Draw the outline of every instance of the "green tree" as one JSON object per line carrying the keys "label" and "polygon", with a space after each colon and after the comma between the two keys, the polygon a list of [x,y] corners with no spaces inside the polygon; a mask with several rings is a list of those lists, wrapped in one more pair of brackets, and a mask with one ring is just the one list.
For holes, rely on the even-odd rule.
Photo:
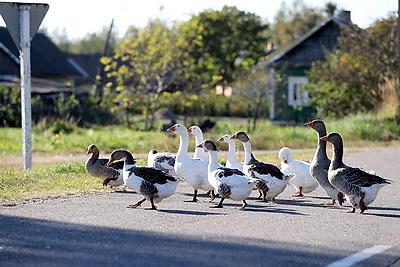
{"label": "green tree", "polygon": [[330,2],[327,3],[323,9],[319,8],[312,8],[306,5],[303,0],[295,0],[290,7],[286,2],[282,2],[280,8],[276,14],[271,25],[271,40],[274,45],[282,45],[292,40],[297,36],[302,36],[319,23],[326,17],[325,13],[328,15],[333,15],[336,10],[336,5]]}
{"label": "green tree", "polygon": [[381,93],[378,85],[389,79],[396,77],[397,69],[397,43],[396,18],[390,16],[390,18],[376,21],[372,26],[365,30],[361,30],[355,26],[349,27],[343,31],[340,40],[339,49],[327,55],[327,62],[315,62],[308,74],[310,83],[306,85],[306,89],[310,91],[312,95],[311,101],[317,108],[320,115],[342,116],[351,113],[367,111],[372,111],[381,100]]}
{"label": "green tree", "polygon": [[125,39],[116,50],[114,56],[103,58],[101,63],[105,64],[105,71],[108,77],[114,81],[107,84],[108,88],[115,89],[118,93],[116,100],[124,104],[127,109],[133,107],[141,112],[145,117],[145,128],[149,129],[153,127],[153,119],[154,109],[158,107],[159,99],[161,93],[174,87],[178,87],[182,84],[179,78],[179,62],[176,57],[176,33],[157,19],[149,23],[143,30],[138,30],[132,27],[130,30],[134,38]]}
{"label": "green tree", "polygon": [[193,88],[202,87],[212,88],[216,84],[220,84],[226,86],[237,78],[239,74],[248,69],[260,60],[265,54],[266,42],[267,44],[266,31],[269,27],[262,23],[260,17],[254,14],[241,11],[234,7],[224,6],[221,11],[206,10],[198,15],[193,17],[179,27],[180,38],[178,44],[180,52],[181,60],[184,66],[186,77]]}

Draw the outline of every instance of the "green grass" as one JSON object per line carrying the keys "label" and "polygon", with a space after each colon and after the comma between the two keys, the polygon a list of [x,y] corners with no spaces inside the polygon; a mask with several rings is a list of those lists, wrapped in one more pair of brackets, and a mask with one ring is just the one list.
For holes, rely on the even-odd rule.
{"label": "green grass", "polygon": [[27,172],[18,170],[10,170],[0,171],[0,204],[9,204],[25,200],[29,200],[37,198],[42,198],[55,197],[76,194],[84,194],[102,191],[103,189],[102,184],[100,179],[96,179],[87,175],[84,166],[82,162],[71,162],[35,168]]}
{"label": "green grass", "polygon": [[[51,127],[47,128],[42,125],[33,128],[33,157],[52,157],[66,155],[78,155],[82,158],[65,163],[47,162],[34,165],[32,169],[27,172],[21,171],[21,163],[17,164],[10,159],[21,155],[21,129],[11,128],[0,128],[0,204],[8,204],[30,199],[60,196],[71,194],[85,194],[104,190],[101,181],[88,175],[84,168],[83,156],[89,144],[96,144],[100,149],[102,155],[109,154],[113,149],[123,148],[132,152],[134,156],[139,158],[138,165],[145,166],[147,158],[147,152],[153,148],[163,151],[176,152],[179,144],[179,137],[174,133],[155,131],[150,132],[138,131],[118,126],[83,128],[74,127],[69,134],[63,132],[55,133]],[[309,149],[305,151],[294,151],[294,158],[308,161],[312,159],[317,140],[317,135],[315,131],[307,127],[301,126],[291,126],[281,127],[273,125],[268,121],[260,121],[256,132],[248,132],[256,157],[260,160],[279,165],[278,152],[266,153],[266,150],[278,150],[284,146],[294,149]],[[370,114],[359,114],[339,120],[324,119],[327,126],[328,132],[339,132],[343,136],[346,147],[379,146],[400,145],[400,125],[396,124],[392,118]],[[217,125],[209,132],[205,132],[205,138],[215,140],[224,134],[239,131],[246,131],[246,120],[231,120],[226,118],[217,120]],[[218,148],[222,151],[226,151],[228,146],[224,143],[217,143]],[[194,139],[191,136],[189,150],[194,151]],[[220,161],[225,163],[225,158],[221,155]],[[243,151],[242,146],[237,142],[239,150]],[[258,154],[256,150],[264,152]]]}

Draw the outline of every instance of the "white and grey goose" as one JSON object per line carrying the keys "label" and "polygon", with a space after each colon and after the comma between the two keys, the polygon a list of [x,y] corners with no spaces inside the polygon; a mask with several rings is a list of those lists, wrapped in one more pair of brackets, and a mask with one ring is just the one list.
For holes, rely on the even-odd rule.
{"label": "white and grey goose", "polygon": [[287,186],[290,179],[294,175],[287,175],[283,174],[277,166],[270,164],[258,161],[252,153],[251,143],[249,138],[247,134],[243,132],[238,132],[232,135],[231,139],[237,139],[243,143],[244,149],[245,154],[243,172],[248,176],[252,178],[257,178],[256,186],[262,193],[263,197],[262,201],[266,202],[270,200],[274,201],[276,197],[284,191]]}
{"label": "white and grey goose", "polygon": [[249,178],[241,171],[237,169],[233,168],[229,168],[221,166],[218,162],[218,153],[217,148],[214,142],[210,140],[204,140],[202,143],[197,145],[198,148],[201,148],[207,151],[209,155],[208,176],[208,180],[215,190],[221,197],[219,204],[214,208],[223,208],[222,204],[225,199],[230,199],[236,201],[242,201],[243,203],[240,209],[244,209],[247,206],[246,199],[251,193],[255,183],[256,179]]}
{"label": "white and grey goose", "polygon": [[99,154],[100,154],[99,150],[97,146],[93,144],[88,146],[86,154],[90,155],[88,159],[86,160],[85,164],[85,168],[90,175],[94,177],[99,178],[103,180],[103,186],[109,185],[113,187],[119,186],[124,184],[122,172],[124,163],[122,161],[116,162],[109,166],[107,166],[108,158],[99,158]]}
{"label": "white and grey goose", "polygon": [[164,171],[169,174],[173,176],[177,176],[176,175],[174,168],[176,155],[172,153],[166,152],[159,152],[155,149],[151,149],[148,154],[148,164],[147,166],[156,168],[157,169]]}
{"label": "white and grey goose", "polygon": [[[167,129],[167,131],[175,133],[179,135],[180,139],[179,147],[176,156],[175,164],[174,169],[178,177],[183,179],[194,189],[192,202],[198,202],[197,195],[199,190],[209,191],[214,189],[208,180],[208,162],[198,158],[191,158],[188,152],[189,140],[189,136],[187,128],[183,125],[178,123],[174,125]],[[211,201],[215,198],[214,192],[212,192]]]}
{"label": "white and grey goose", "polygon": [[141,205],[145,200],[149,200],[151,203],[151,210],[157,210],[155,203],[159,203],[164,199],[173,195],[176,190],[179,180],[163,171],[150,167],[140,167],[135,165],[136,162],[131,153],[126,150],[113,150],[108,161],[108,166],[117,160],[123,160],[124,164],[123,173],[123,180],[126,186],[142,195],[144,198],[135,204],[127,206],[130,208],[135,208]]}
{"label": "white and grey goose", "polygon": [[228,151],[226,163],[226,167],[230,168],[234,168],[243,171],[243,166],[244,166],[243,162],[239,162],[236,158],[236,145],[234,140],[232,138],[231,140],[231,135],[227,134],[225,134],[216,141],[220,142],[224,142],[228,143]]}
{"label": "white and grey goose", "polygon": [[318,142],[315,154],[310,164],[310,172],[312,176],[316,179],[319,184],[328,196],[332,198],[332,202],[324,203],[326,205],[335,205],[336,199],[341,206],[344,201],[344,195],[329,182],[328,177],[328,171],[331,161],[328,157],[326,151],[327,141],[319,139],[327,134],[326,127],[322,120],[314,120],[305,124],[306,126],[310,127],[316,131],[318,136]]}
{"label": "white and grey goose", "polygon": [[209,159],[207,153],[202,149],[197,147],[196,145],[202,143],[204,139],[202,130],[201,129],[199,126],[193,125],[195,126],[192,126],[187,129],[189,133],[193,134],[195,138],[195,148],[193,156],[193,158],[199,158],[208,162]]}
{"label": "white and grey goose", "polygon": [[290,179],[290,183],[294,185],[296,192],[291,196],[296,197],[302,197],[304,193],[309,193],[313,191],[318,187],[318,183],[312,176],[310,172],[310,163],[301,160],[297,160],[293,159],[292,153],[291,149],[287,147],[283,147],[279,152],[279,156],[281,163],[281,171],[285,174],[294,174],[293,178]]}
{"label": "white and grey goose", "polygon": [[332,143],[333,147],[333,155],[328,174],[328,178],[331,184],[346,195],[347,200],[351,203],[352,207],[349,213],[354,213],[357,207],[360,209],[360,213],[363,213],[367,208],[375,199],[379,190],[384,186],[390,184],[391,181],[365,171],[359,168],[349,166],[343,163],[343,140],[339,133],[330,133],[320,139]]}

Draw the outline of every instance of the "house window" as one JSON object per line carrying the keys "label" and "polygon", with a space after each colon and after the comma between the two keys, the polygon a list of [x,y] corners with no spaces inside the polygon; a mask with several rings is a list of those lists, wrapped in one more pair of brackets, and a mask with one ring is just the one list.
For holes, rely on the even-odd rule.
{"label": "house window", "polygon": [[307,78],[306,77],[298,76],[289,76],[288,81],[288,105],[291,106],[308,106],[309,95],[308,91],[301,90],[301,86],[302,84],[307,82]]}

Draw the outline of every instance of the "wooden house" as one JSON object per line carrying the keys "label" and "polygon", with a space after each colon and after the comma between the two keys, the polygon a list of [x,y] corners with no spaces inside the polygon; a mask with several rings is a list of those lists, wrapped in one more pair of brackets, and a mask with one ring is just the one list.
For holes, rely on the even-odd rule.
{"label": "wooden house", "polygon": [[[42,107],[39,112],[35,112],[34,117],[51,115],[55,100],[61,96],[68,96],[73,94],[79,98],[86,98],[90,91],[84,88],[77,87],[73,84],[75,79],[84,79],[90,75],[83,68],[67,54],[58,49],[57,47],[45,34],[38,32],[33,39],[31,43],[31,92],[32,98],[38,97],[41,101],[40,106]],[[20,64],[19,51],[6,27],[0,27],[0,86],[12,89],[16,88],[20,88]],[[0,95],[0,104],[7,104],[8,95]]]}
{"label": "wooden house", "polygon": [[291,43],[273,52],[262,64],[263,69],[280,77],[279,82],[276,78],[269,92],[270,104],[270,110],[269,115],[271,120],[277,124],[293,124],[306,121],[315,117],[316,109],[308,104],[308,99],[311,97],[308,92],[300,89],[301,85],[307,82],[306,72],[311,68],[312,61],[325,61],[327,51],[331,51],[337,46],[339,37],[342,29],[351,22],[349,11],[343,11],[337,16],[332,16],[313,28],[305,35]]}

